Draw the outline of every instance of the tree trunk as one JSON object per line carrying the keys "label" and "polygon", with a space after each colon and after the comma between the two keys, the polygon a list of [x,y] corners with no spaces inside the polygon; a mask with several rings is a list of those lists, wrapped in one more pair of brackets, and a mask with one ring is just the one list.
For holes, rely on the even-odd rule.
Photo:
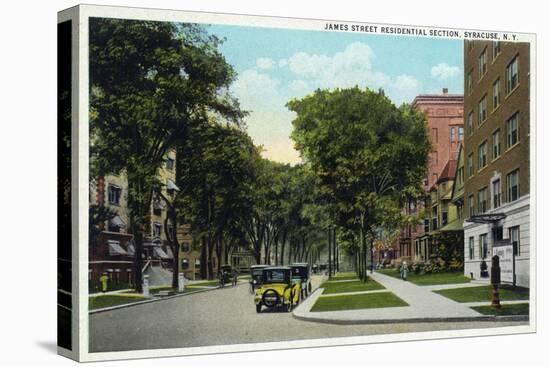
{"label": "tree trunk", "polygon": [[207,279],[207,260],[208,262],[207,255],[207,251],[206,238],[202,237],[204,238],[201,238],[200,259],[200,275],[202,280]]}
{"label": "tree trunk", "polygon": [[331,245],[332,239],[330,225],[328,228],[328,237],[327,235],[328,243],[328,271],[329,279],[331,278],[332,274],[332,262],[331,255],[332,257]]}
{"label": "tree trunk", "polygon": [[283,231],[282,236],[281,246],[280,259],[280,264],[283,265],[284,263],[284,253],[286,245],[287,235],[287,231],[286,227]]}
{"label": "tree trunk", "polygon": [[143,293],[143,279],[142,275],[143,261],[142,257],[143,251],[143,236],[142,232],[138,229],[133,229],[133,235],[135,252],[134,261],[134,286],[137,293]]}

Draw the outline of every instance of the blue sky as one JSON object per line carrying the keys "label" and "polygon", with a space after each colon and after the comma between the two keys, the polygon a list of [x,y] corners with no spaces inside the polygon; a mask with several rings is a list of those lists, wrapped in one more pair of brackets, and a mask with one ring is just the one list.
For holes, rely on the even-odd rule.
{"label": "blue sky", "polygon": [[411,101],[419,93],[440,93],[443,87],[449,88],[449,93],[463,93],[463,41],[457,40],[405,37],[352,33],[296,30],[219,25],[211,25],[206,29],[211,33],[227,39],[219,49],[238,73],[238,78],[230,89],[241,102],[242,107],[251,113],[246,119],[248,131],[255,143],[264,146],[264,156],[280,162],[297,163],[300,159],[289,136],[292,130],[291,122],[296,115],[286,109],[285,103],[291,99],[303,97],[318,88],[343,88],[357,85],[374,89],[383,88],[388,96],[397,104]]}

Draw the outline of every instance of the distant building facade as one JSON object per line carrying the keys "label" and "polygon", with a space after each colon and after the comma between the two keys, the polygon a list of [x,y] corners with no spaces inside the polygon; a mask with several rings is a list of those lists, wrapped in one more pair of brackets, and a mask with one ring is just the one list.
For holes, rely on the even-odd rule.
{"label": "distant building facade", "polygon": [[[428,161],[427,174],[422,185],[427,194],[432,189],[439,179],[440,174],[449,160],[456,160],[459,147],[464,138],[464,103],[463,95],[449,94],[446,88],[439,94],[425,94],[419,95],[412,101],[412,106],[425,114],[428,132],[432,146]],[[410,261],[419,260],[426,260],[426,251],[419,251],[421,247],[420,239],[429,229],[429,218],[422,224],[411,224],[402,229],[399,241],[399,257]],[[416,217],[425,206],[424,204],[410,199],[402,210],[402,214]]]}
{"label": "distant building facade", "polygon": [[492,245],[497,241],[511,241],[515,256],[515,280],[518,285],[529,286],[529,238],[530,218],[529,214],[530,172],[530,98],[529,94],[530,76],[529,43],[466,41],[464,49],[465,83],[465,130],[464,151],[465,181],[463,198],[466,219],[464,223],[465,239],[465,275],[481,278],[481,262],[491,268]]}
{"label": "distant building facade", "polygon": [[[116,213],[115,217],[98,225],[98,236],[89,244],[89,276],[90,292],[94,291],[102,274],[106,272],[110,280],[110,290],[126,286],[132,287],[135,257],[135,249],[132,236],[129,232],[130,219],[127,199],[128,186],[126,177],[123,173],[119,175],[108,175],[99,177],[91,181],[90,188],[90,205],[107,207]],[[199,253],[193,246],[193,240],[190,234],[189,225],[179,225],[176,232],[180,247],[179,264],[174,264],[175,257],[168,241],[166,228],[171,233],[173,229],[170,221],[166,222],[168,212],[165,201],[156,196],[151,202],[150,231],[144,234],[143,247],[143,270],[146,274],[150,270],[152,283],[159,283],[170,284],[171,274],[174,268],[183,273],[187,279],[195,279],[200,273],[200,266]],[[170,200],[178,189],[175,183],[175,151],[170,151],[165,158],[165,162],[158,172],[159,178],[163,185],[162,190],[163,195]]]}

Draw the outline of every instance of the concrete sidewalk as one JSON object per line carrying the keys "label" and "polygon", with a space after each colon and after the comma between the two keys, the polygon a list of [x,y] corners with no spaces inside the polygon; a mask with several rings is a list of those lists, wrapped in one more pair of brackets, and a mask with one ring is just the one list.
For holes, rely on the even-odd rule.
{"label": "concrete sidewalk", "polygon": [[[387,291],[391,292],[406,302],[410,306],[351,310],[318,312],[309,312],[322,293],[323,289],[319,289],[294,310],[293,314],[296,318],[309,321],[346,324],[365,323],[422,322],[445,322],[483,320],[495,320],[494,316],[483,315],[471,309],[469,304],[459,303],[435,293],[431,290],[445,288],[445,286],[431,287],[418,286],[410,282],[377,273],[369,274],[372,278],[385,287]],[[514,317],[524,321],[525,317]],[[463,287],[469,284],[462,284]]]}

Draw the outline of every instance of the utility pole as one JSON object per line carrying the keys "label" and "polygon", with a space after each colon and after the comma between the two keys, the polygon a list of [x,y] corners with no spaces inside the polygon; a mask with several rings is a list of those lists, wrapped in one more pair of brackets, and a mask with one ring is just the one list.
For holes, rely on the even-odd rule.
{"label": "utility pole", "polygon": [[332,268],[331,253],[332,255],[331,246],[331,238],[332,240],[330,225],[328,227],[328,270],[329,280],[332,276]]}

